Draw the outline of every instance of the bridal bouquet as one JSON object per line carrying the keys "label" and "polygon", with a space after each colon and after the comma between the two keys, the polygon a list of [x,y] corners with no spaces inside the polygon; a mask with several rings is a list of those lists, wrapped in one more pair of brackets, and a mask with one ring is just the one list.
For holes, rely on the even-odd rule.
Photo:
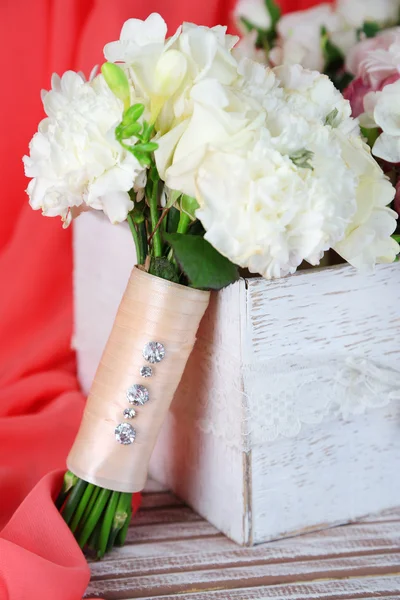
{"label": "bridal bouquet", "polygon": [[315,266],[331,247],[356,268],[371,270],[376,262],[393,262],[400,248],[391,236],[396,226],[396,214],[388,207],[396,192],[360,136],[358,121],[351,118],[351,107],[326,76],[290,64],[272,70],[248,59],[238,60],[234,48],[238,38],[226,34],[226,27],[207,28],[185,23],[169,39],[162,16],[153,13],[144,21],[129,19],[123,26],[119,40],[105,45],[105,64],[86,81],[83,75],[71,71],[53,78],[51,90],[42,94],[46,117],[30,143],[30,155],[24,158],[31,207],[48,216],[60,216],[65,227],[84,210],[100,210],[115,224],[128,221],[138,257],[91,389],[81,426],[69,457],[67,474],[57,504],[82,548],[89,545],[100,557],[116,543],[123,543],[131,516],[131,494],[143,488],[152,449],[194,343],[198,326],[208,304],[210,290],[218,290],[238,279],[240,267],[270,279],[294,273],[304,260]]}

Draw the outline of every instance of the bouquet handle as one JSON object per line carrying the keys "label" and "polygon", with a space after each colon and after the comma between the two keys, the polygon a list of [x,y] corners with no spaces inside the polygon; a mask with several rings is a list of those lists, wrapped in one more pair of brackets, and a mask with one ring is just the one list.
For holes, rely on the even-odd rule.
{"label": "bouquet handle", "polygon": [[79,431],[67,460],[69,470],[83,480],[101,487],[121,492],[133,493],[142,490],[146,482],[149,461],[161,427],[194,345],[198,327],[209,302],[210,293],[180,285],[154,276],[135,266],[131,275],[90,391]]}

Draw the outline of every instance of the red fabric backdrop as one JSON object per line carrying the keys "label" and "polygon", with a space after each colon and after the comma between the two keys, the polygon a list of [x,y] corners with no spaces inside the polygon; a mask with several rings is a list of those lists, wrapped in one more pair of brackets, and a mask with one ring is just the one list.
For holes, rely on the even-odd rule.
{"label": "red fabric backdrop", "polygon": [[[102,61],[102,47],[106,41],[117,39],[122,22],[132,16],[144,18],[152,11],[161,12],[173,31],[183,19],[207,25],[229,22],[235,0],[31,0],[4,0],[0,3],[1,83],[0,103],[2,119],[2,134],[0,138],[0,282],[0,530],[0,600],[76,600],[82,596],[89,578],[89,571],[83,556],[50,499],[59,489],[66,456],[79,423],[84,401],[76,380],[74,355],[70,348],[72,325],[72,275],[71,230],[62,230],[60,220],[46,219],[28,208],[21,158],[39,121],[43,117],[39,89],[48,87],[51,73],[74,69],[89,73],[92,66]],[[305,8],[319,1],[281,0],[283,10]]]}

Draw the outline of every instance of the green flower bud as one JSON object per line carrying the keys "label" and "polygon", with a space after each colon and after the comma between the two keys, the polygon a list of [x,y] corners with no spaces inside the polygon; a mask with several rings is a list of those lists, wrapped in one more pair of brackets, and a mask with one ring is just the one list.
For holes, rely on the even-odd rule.
{"label": "green flower bud", "polygon": [[122,68],[115,64],[107,62],[102,65],[101,71],[106,82],[111,90],[124,104],[125,109],[129,108],[130,102],[130,89],[128,80]]}

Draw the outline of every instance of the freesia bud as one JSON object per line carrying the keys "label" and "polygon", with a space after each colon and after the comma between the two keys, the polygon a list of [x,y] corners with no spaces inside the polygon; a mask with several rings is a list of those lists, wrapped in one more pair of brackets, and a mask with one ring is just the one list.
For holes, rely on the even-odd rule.
{"label": "freesia bud", "polygon": [[125,109],[129,108],[130,104],[130,89],[128,80],[122,68],[115,64],[107,62],[102,65],[101,70],[103,76],[107,84],[116,97],[120,99],[124,104]]}

